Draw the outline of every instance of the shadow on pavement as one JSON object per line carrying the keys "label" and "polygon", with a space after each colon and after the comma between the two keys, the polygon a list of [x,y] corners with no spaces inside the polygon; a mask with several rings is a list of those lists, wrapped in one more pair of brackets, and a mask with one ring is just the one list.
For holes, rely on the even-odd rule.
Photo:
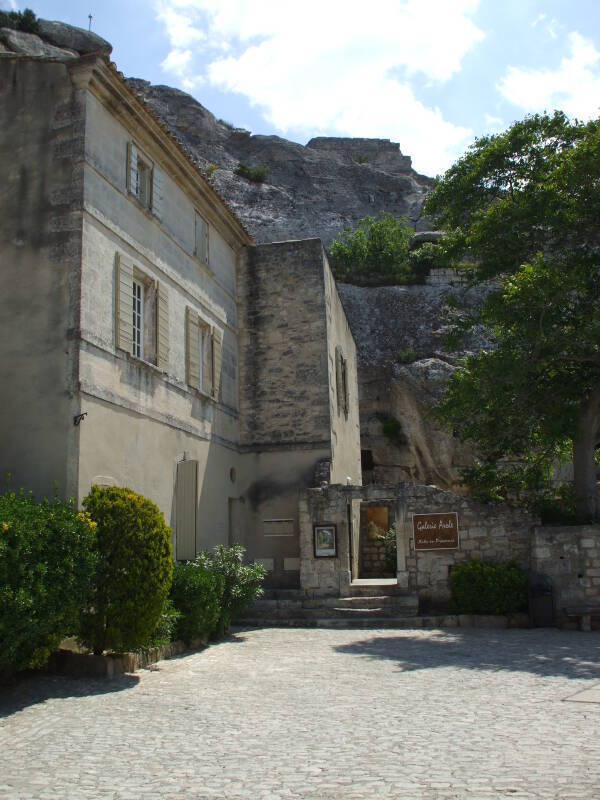
{"label": "shadow on pavement", "polygon": [[63,699],[105,694],[109,694],[133,688],[139,683],[139,676],[127,674],[120,675],[111,679],[101,678],[76,678],[52,675],[41,673],[27,672],[16,676],[12,683],[0,687],[0,719],[8,716],[31,706],[53,699]]}
{"label": "shadow on pavement", "polygon": [[396,661],[401,671],[424,670],[448,666],[477,670],[527,672],[547,677],[556,676],[574,679],[600,679],[600,635],[593,633],[563,632],[549,629],[534,631],[505,631],[499,632],[482,630],[448,631],[433,633],[426,636],[407,633],[399,636],[379,636],[335,646],[336,651],[372,659]]}

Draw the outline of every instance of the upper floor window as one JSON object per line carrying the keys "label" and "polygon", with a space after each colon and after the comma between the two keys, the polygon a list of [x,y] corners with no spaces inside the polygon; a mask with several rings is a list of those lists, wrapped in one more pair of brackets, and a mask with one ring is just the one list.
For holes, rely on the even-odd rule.
{"label": "upper floor window", "polygon": [[223,336],[222,331],[209,325],[206,321],[202,319],[194,309],[187,307],[186,312],[186,353],[187,383],[205,394],[210,395],[217,400],[220,400],[221,384],[222,346]]}
{"label": "upper floor window", "polygon": [[209,227],[207,222],[201,215],[196,212],[195,215],[195,249],[194,254],[207,265],[209,262]]}
{"label": "upper floor window", "polygon": [[164,371],[168,371],[169,353],[169,306],[166,286],[143,272],[125,256],[117,254],[116,263],[116,345],[136,358],[154,364]]}
{"label": "upper floor window", "polygon": [[163,181],[161,172],[153,163],[131,140],[127,146],[127,188],[129,193],[134,196],[143,207],[151,211],[157,217],[161,218],[162,194]]}

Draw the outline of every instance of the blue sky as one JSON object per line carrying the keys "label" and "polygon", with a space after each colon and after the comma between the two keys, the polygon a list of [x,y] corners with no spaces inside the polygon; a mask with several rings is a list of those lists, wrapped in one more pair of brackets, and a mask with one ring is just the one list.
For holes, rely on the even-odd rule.
{"label": "blue sky", "polygon": [[88,14],[93,14],[92,29],[113,43],[113,59],[123,73],[187,90],[218,117],[257,133],[278,134],[303,143],[315,135],[384,137],[397,141],[419,171],[433,175],[444,171],[477,135],[498,131],[530,112],[562,108],[571,116],[583,119],[600,116],[600,0],[333,0],[201,0],[0,0],[0,7],[31,8],[42,18],[61,20],[88,28]]}

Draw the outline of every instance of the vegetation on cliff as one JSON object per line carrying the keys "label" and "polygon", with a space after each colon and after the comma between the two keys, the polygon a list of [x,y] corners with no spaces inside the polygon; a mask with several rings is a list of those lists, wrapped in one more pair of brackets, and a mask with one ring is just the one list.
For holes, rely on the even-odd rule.
{"label": "vegetation on cliff", "polygon": [[427,199],[425,209],[451,237],[453,259],[470,258],[476,263],[476,281],[494,278],[499,282],[480,308],[461,318],[454,331],[454,337],[478,325],[491,332],[496,347],[467,357],[452,379],[438,410],[440,417],[464,440],[474,443],[483,457],[480,463],[464,475],[480,496],[498,500],[517,500],[546,509],[559,495],[565,505],[568,494],[556,486],[556,467],[572,459],[574,475],[573,519],[599,519],[600,509],[596,479],[600,407],[600,238],[597,230],[600,207],[600,121],[570,122],[562,112],[527,117],[499,135],[478,138],[465,155],[450,168]]}

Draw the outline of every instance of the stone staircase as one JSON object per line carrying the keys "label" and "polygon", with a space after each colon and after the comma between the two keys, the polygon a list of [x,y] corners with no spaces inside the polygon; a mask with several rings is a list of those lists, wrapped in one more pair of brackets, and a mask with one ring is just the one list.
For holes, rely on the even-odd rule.
{"label": "stone staircase", "polygon": [[401,594],[395,580],[357,580],[350,585],[349,595],[342,597],[310,597],[306,591],[297,589],[276,589],[266,590],[264,596],[257,600],[252,607],[237,617],[234,624],[242,626],[353,628],[405,628],[414,627],[422,621],[417,617],[418,601],[416,594]]}

